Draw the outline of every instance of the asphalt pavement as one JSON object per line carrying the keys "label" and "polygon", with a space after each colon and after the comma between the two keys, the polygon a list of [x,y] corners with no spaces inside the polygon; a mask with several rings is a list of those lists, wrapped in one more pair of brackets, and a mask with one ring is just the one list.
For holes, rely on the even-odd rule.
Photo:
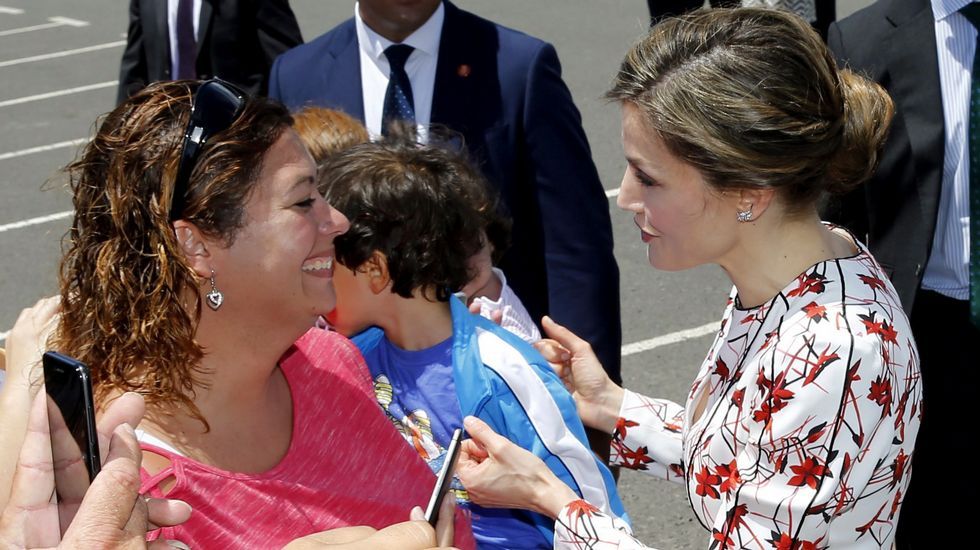
{"label": "asphalt pavement", "polygon": [[[0,153],[0,346],[21,309],[56,291],[62,235],[68,229],[72,206],[60,168],[72,160],[81,143],[92,134],[98,117],[114,107],[119,64],[128,20],[128,0],[0,0]],[[645,250],[630,216],[615,208],[615,193],[625,166],[619,142],[619,109],[602,98],[627,48],[645,32],[648,21],[645,2],[637,0],[456,0],[462,8],[549,41],[556,46],[563,65],[564,77],[577,103],[610,204],[621,282],[624,355],[623,376],[627,387],[649,395],[682,401],[709,345],[714,323],[719,319],[731,284],[717,267],[707,266],[681,273],[656,272],[646,263]],[[640,539],[663,549],[706,548],[708,536],[695,519],[682,487],[624,471],[619,487]],[[292,0],[305,39],[310,40],[353,14],[353,2],[342,0]],[[871,2],[867,0],[839,0],[837,14],[841,17]]]}

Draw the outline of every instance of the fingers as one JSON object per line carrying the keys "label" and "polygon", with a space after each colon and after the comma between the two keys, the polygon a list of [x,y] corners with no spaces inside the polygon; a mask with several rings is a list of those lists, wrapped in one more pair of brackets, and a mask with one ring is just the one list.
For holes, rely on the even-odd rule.
{"label": "fingers", "polygon": [[555,340],[574,355],[586,351],[591,352],[591,346],[584,340],[580,338],[571,331],[556,322],[548,316],[544,316],[542,320],[542,327],[546,336]]}
{"label": "fingers", "polygon": [[464,424],[466,431],[474,442],[483,448],[490,455],[494,454],[501,451],[509,445],[513,445],[510,441],[496,433],[482,420],[476,417],[468,416],[464,420]]}
{"label": "fingers", "polygon": [[425,521],[425,516],[424,512],[420,506],[414,506],[410,512],[410,521]]}
{"label": "fingers", "polygon": [[433,547],[436,543],[435,531],[425,520],[420,521],[409,521],[395,524],[380,530],[366,540],[371,544],[359,548],[370,548],[374,550],[420,550]]}
{"label": "fingers", "polygon": [[447,547],[452,546],[454,539],[455,509],[456,501],[455,497],[452,493],[448,493],[442,502],[438,514],[439,514],[435,530],[436,542],[439,547]]}
{"label": "fingers", "polygon": [[470,313],[476,314],[479,315],[481,311],[481,306],[480,302],[474,301],[468,305],[468,309]]}
{"label": "fingers", "polygon": [[8,502],[3,511],[3,524],[13,525],[13,530],[24,537],[25,546],[50,547],[57,545],[59,538],[57,506],[53,503],[54,479],[47,422],[45,412],[45,398],[42,391],[33,401],[28,418],[27,432],[19,456]]}
{"label": "fingers", "polygon": [[557,341],[549,338],[545,338],[531,344],[549,363],[557,364],[565,363],[571,359],[571,353]]}
{"label": "fingers", "polygon": [[150,530],[162,527],[176,526],[188,520],[192,513],[192,509],[190,505],[183,501],[174,499],[158,498],[148,498],[146,501],[148,510],[147,514],[150,525]]}
{"label": "fingers", "polygon": [[116,429],[110,442],[107,458],[102,470],[90,487],[65,537],[65,541],[73,543],[68,547],[86,548],[96,543],[116,542],[125,543],[131,540],[144,540],[147,529],[147,512],[146,505],[138,493],[140,482],[139,466],[140,462],[140,450],[132,427],[123,423]]}
{"label": "fingers", "polygon": [[144,398],[139,394],[132,392],[128,392],[111,401],[98,423],[97,428],[100,450],[103,457],[107,456],[110,439],[118,426],[126,424],[135,429],[141,421],[145,411]]}
{"label": "fingers", "polygon": [[460,461],[464,461],[463,457],[474,462],[478,463],[489,457],[489,455],[484,447],[480,446],[477,442],[471,439],[466,439],[461,442],[460,457]]}

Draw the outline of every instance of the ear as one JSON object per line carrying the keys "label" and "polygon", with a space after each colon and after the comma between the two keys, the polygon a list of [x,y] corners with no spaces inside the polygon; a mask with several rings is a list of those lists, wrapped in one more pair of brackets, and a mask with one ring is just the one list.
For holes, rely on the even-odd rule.
{"label": "ear", "polygon": [[743,189],[735,191],[735,205],[736,211],[752,211],[752,220],[759,220],[773,203],[775,195],[775,190],[771,188],[762,188],[760,189]]}
{"label": "ear", "polygon": [[372,254],[370,258],[357,270],[368,277],[370,288],[373,293],[377,295],[389,287],[391,281],[388,269],[386,256],[381,252],[376,250]]}
{"label": "ear", "polygon": [[181,251],[193,270],[201,277],[210,277],[212,272],[211,262],[212,258],[208,247],[209,242],[195,225],[185,220],[175,220],[172,225]]}

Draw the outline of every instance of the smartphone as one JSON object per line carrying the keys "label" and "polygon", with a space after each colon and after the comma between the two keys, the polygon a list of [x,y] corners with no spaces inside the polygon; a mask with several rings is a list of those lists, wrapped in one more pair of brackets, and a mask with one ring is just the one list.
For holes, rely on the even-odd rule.
{"label": "smartphone", "polygon": [[427,507],[425,513],[426,520],[435,528],[438,518],[438,513],[444,498],[448,492],[453,478],[456,464],[461,446],[462,429],[457,428],[451,437],[449,445],[445,454],[445,458]]}
{"label": "smartphone", "polygon": [[57,497],[63,534],[74,513],[68,507],[77,507],[89,486],[99,472],[101,465],[95,419],[95,409],[89,368],[82,362],[55,352],[46,352],[42,359],[47,399],[47,410],[55,475],[55,490]]}

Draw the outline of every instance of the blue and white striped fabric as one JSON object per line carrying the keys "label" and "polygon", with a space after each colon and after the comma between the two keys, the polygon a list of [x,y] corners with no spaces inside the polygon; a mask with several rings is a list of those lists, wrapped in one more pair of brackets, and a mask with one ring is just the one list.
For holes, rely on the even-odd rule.
{"label": "blue and white striped fabric", "polygon": [[923,277],[922,287],[955,299],[964,300],[969,299],[969,149],[968,138],[971,86],[971,75],[976,46],[977,30],[959,11],[970,0],[932,0],[945,129],[945,149],[942,187],[932,250]]}

